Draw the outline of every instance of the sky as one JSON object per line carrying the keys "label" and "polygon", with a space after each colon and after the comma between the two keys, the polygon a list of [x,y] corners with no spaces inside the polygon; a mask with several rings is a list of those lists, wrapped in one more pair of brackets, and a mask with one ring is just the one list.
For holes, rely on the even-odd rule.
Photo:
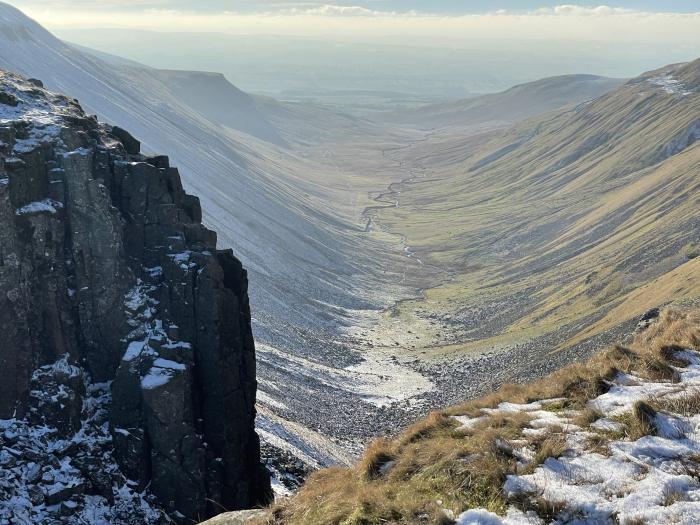
{"label": "sky", "polygon": [[[330,0],[322,2],[291,0],[18,0],[15,4],[22,7],[67,9],[82,8],[115,8],[126,11],[136,11],[155,8],[210,13],[229,11],[246,13],[257,12],[270,12],[294,9],[305,10],[327,6],[357,7],[371,11],[398,13],[411,12],[454,15],[476,13],[486,13],[501,10],[507,10],[520,13],[532,11],[545,7],[553,7],[566,4],[562,1],[534,0],[356,0],[348,2],[341,2]],[[698,0],[617,0],[607,5],[626,9],[656,12],[664,11],[675,12],[700,12],[700,6]],[[594,7],[598,4],[582,3],[582,5]]]}
{"label": "sky", "polygon": [[9,0],[51,30],[104,27],[134,28],[161,31],[225,32],[235,34],[266,34],[352,38],[367,41],[384,38],[423,39],[512,39],[606,41],[658,43],[669,42],[700,46],[700,0],[616,0],[608,5],[563,3],[543,0],[356,0],[319,2],[292,0]]}

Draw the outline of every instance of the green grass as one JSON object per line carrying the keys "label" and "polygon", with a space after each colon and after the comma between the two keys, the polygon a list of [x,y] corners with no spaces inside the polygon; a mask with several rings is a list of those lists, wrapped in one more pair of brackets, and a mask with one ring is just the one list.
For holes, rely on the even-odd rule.
{"label": "green grass", "polygon": [[[506,306],[497,314],[506,319],[506,326],[462,335],[463,344],[445,348],[443,352],[466,351],[480,346],[468,343],[472,336],[495,344],[526,340],[590,318],[604,318],[563,345],[573,344],[611,327],[611,319],[618,323],[644,313],[644,309],[700,295],[700,278],[694,277],[696,265],[683,270],[683,263],[698,252],[700,234],[688,222],[693,215],[700,183],[696,177],[700,164],[700,148],[694,147],[659,163],[659,144],[667,144],[690,127],[700,109],[700,94],[679,99],[658,94],[645,83],[626,86],[584,107],[577,113],[566,111],[532,119],[494,138],[488,134],[483,141],[446,137],[390,154],[417,174],[415,181],[402,187],[399,207],[380,210],[377,219],[392,232],[402,234],[424,264],[424,271],[444,270],[424,292],[425,299],[402,304],[399,314],[409,324],[421,317],[415,310],[451,317],[464,308],[502,302]],[[491,162],[480,166],[478,161],[533,132],[533,138]],[[514,311],[507,311],[507,304],[516,304]],[[615,316],[606,317],[616,307]]]}

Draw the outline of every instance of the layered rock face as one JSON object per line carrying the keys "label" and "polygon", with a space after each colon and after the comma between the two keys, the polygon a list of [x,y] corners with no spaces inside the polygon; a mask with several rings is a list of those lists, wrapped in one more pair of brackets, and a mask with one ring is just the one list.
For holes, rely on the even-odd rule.
{"label": "layered rock face", "polygon": [[[177,169],[169,166],[168,158],[141,156],[138,142],[122,129],[99,124],[95,118],[84,115],[77,101],[45,91],[39,82],[0,72],[0,277],[0,325],[5,335],[0,351],[0,446],[0,519],[39,522],[93,523],[96,511],[109,523],[145,523],[169,518],[190,523],[225,510],[246,508],[269,500],[269,478],[260,463],[259,442],[254,430],[255,352],[250,323],[246,272],[230,250],[216,250],[216,234],[202,226],[198,199],[184,193]],[[35,471],[30,483],[25,480],[29,470]]]}

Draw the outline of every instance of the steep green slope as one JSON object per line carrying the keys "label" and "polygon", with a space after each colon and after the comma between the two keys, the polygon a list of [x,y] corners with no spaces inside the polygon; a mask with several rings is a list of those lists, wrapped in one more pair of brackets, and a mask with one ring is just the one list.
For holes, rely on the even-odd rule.
{"label": "steep green slope", "polygon": [[[401,151],[402,161],[421,165],[414,180],[402,184],[397,206],[373,210],[374,223],[404,236],[412,253],[423,263],[413,268],[413,278],[422,283],[424,275],[438,267],[450,277],[425,291],[425,299],[403,303],[388,323],[393,334],[415,323],[432,337],[426,346],[438,353],[531,341],[533,337],[557,331],[561,343],[581,341],[580,331],[617,307],[616,323],[626,320],[659,302],[700,295],[700,283],[692,270],[699,236],[697,213],[700,184],[700,95],[697,87],[700,76],[700,60],[690,64],[672,66],[640,76],[597,100],[528,121],[489,141],[483,148],[464,147],[470,155],[459,164],[441,162],[442,155],[454,156],[455,144],[441,137],[417,149]],[[437,317],[452,328],[455,335],[447,339],[425,319]],[[607,320],[599,327],[587,327],[586,337],[612,324]],[[639,296],[646,289],[650,299]]]}

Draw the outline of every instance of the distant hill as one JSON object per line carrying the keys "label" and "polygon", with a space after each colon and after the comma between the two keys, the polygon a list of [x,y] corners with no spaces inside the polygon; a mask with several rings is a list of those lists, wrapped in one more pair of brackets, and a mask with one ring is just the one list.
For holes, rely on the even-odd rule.
{"label": "distant hill", "polygon": [[503,92],[479,96],[455,102],[426,105],[417,109],[391,113],[384,116],[387,121],[416,126],[422,129],[431,129],[451,126],[470,125],[491,121],[515,122],[569,105],[596,98],[620,86],[625,80],[589,75],[578,74],[553,77],[543,79],[515,86]]}
{"label": "distant hill", "polygon": [[258,107],[255,98],[232,85],[222,74],[217,73],[165,70],[151,70],[154,76],[161,80],[167,89],[173,93],[177,98],[213,122],[243,132],[260,139],[284,147],[287,143]]}

